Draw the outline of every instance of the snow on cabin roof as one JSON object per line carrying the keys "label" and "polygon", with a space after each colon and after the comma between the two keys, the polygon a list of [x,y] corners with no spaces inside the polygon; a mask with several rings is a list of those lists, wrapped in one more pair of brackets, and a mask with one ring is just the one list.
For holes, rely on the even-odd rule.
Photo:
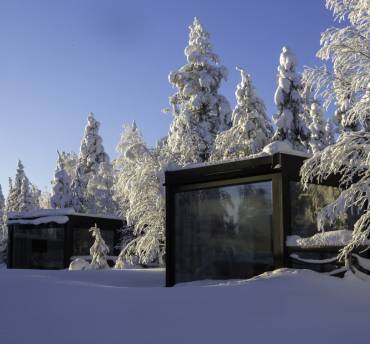
{"label": "snow on cabin roof", "polygon": [[223,160],[219,161],[210,161],[198,163],[191,163],[184,166],[179,166],[172,164],[165,169],[170,172],[197,168],[202,167],[220,165],[237,162],[251,160],[258,158],[272,156],[278,154],[282,154],[296,156],[305,158],[309,158],[313,155],[303,152],[291,149],[285,142],[276,141],[266,146],[261,152],[244,158],[228,159]]}
{"label": "snow on cabin roof", "polygon": [[[62,209],[40,209],[32,211],[26,212],[10,212],[8,215],[9,223],[10,225],[11,221],[23,219],[33,219],[51,217],[57,218],[58,217],[66,217],[69,215],[89,217],[109,219],[120,220],[122,221],[122,218],[117,216],[102,215],[96,214],[88,214],[78,213],[72,208],[64,208]],[[47,221],[50,222],[52,221]],[[21,222],[16,222],[19,223]]]}
{"label": "snow on cabin roof", "polygon": [[8,220],[7,223],[9,225],[13,224],[17,224],[24,225],[24,224],[37,225],[48,223],[52,223],[63,224],[67,223],[69,220],[68,216],[46,216],[42,217],[38,217],[34,219],[16,219]]}

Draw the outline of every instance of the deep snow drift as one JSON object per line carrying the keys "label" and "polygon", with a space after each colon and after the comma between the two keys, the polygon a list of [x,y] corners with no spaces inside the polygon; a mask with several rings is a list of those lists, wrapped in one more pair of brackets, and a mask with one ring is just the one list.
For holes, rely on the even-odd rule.
{"label": "deep snow drift", "polygon": [[0,344],[21,343],[55,344],[68,343],[159,343],[163,344],[194,343],[301,343],[355,343],[366,342],[370,335],[369,323],[370,315],[370,283],[352,278],[339,279],[304,270],[280,270],[246,281],[213,282],[209,281],[184,284],[174,288],[161,288],[164,283],[164,270],[88,271],[71,271],[10,270],[0,269]]}

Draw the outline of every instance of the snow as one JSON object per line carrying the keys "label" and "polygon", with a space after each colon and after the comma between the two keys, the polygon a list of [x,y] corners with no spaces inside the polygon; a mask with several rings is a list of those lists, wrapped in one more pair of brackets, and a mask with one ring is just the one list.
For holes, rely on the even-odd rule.
{"label": "snow", "polygon": [[369,284],[350,275],[344,280],[305,270],[277,270],[246,281],[206,281],[180,285],[171,289],[162,288],[164,281],[164,271],[155,269],[141,270],[65,271],[11,270],[1,269],[0,274],[0,294],[8,296],[3,298],[0,309],[0,342],[4,344],[25,343],[51,344],[74,343],[85,344],[122,342],[171,344],[208,343],[212,344],[225,343],[332,343],[341,344],[367,342],[370,332],[368,325],[370,313]]}
{"label": "snow", "polygon": [[61,209],[39,209],[34,211],[24,212],[13,212],[9,213],[8,218],[12,220],[26,218],[26,219],[43,217],[62,216],[74,215],[81,216],[87,216],[100,218],[113,219],[122,220],[122,218],[116,216],[112,216],[93,214],[82,214],[77,212],[72,208],[63,208]]}
{"label": "snow", "polygon": [[269,155],[273,155],[279,153],[287,154],[292,155],[298,156],[305,157],[307,158],[311,156],[311,154],[300,151],[293,149],[292,145],[287,141],[285,140],[283,141],[275,141],[269,144],[263,148],[261,155],[262,156],[266,154]]}
{"label": "snow", "polygon": [[75,258],[77,259],[73,259],[69,266],[69,270],[71,271],[75,271],[84,270],[90,269],[90,264],[88,261],[81,258]]}
{"label": "snow", "polygon": [[68,222],[69,218],[66,216],[43,216],[45,217],[41,217],[34,219],[22,219],[8,220],[7,223],[8,225],[15,224],[22,224],[22,225],[26,224],[37,225],[41,224],[50,223],[64,224]]}
{"label": "snow", "polygon": [[[293,235],[287,236],[286,243],[287,247],[315,248],[320,247],[328,247],[332,246],[339,247],[347,245],[351,241],[352,237],[353,231],[347,230],[334,230],[336,231],[321,232],[317,233],[310,237],[305,238],[301,238],[301,237],[297,235]],[[364,243],[362,244],[368,244],[368,242]]]}

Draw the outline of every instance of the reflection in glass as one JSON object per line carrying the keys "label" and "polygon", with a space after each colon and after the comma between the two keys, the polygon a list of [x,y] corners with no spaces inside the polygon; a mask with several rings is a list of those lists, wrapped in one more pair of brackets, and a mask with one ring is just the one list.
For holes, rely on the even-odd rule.
{"label": "reflection in glass", "polygon": [[[94,242],[94,239],[89,231],[89,228],[73,228],[73,256],[86,256],[90,255],[90,249]],[[101,230],[102,237],[109,248],[109,253],[113,254],[114,246],[114,230]]]}
{"label": "reflection in glass", "polygon": [[[298,235],[302,237],[310,237],[317,233],[318,229],[317,224],[317,215],[322,208],[336,200],[340,194],[340,190],[334,187],[322,185],[310,184],[306,190],[304,190],[302,184],[298,182],[290,182],[291,214],[291,226],[293,235]],[[350,219],[347,216],[346,218],[337,220],[337,222],[332,225],[325,228],[326,231],[335,230],[348,229]]]}
{"label": "reflection in glass", "polygon": [[249,277],[273,267],[272,236],[272,185],[271,181],[248,184],[228,186],[176,193],[175,198],[175,253],[176,257],[175,276],[176,282],[180,282],[201,279],[217,279]]}
{"label": "reflection in glass", "polygon": [[41,269],[45,268],[49,269],[64,268],[64,227],[46,227],[32,228],[23,228],[15,227],[13,233],[13,266],[20,268],[36,268]]}

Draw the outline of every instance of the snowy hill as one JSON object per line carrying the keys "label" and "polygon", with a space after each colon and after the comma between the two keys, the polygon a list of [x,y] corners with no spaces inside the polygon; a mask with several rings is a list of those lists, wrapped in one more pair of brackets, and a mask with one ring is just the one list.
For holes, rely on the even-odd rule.
{"label": "snowy hill", "polygon": [[245,281],[214,282],[209,281],[184,284],[174,288],[161,288],[164,283],[164,270],[149,270],[103,271],[65,271],[11,270],[1,269],[0,274],[0,291],[3,296],[0,309],[0,343],[80,344],[109,343],[187,343],[301,343],[358,343],[369,338],[370,290],[368,283],[351,278],[339,279],[304,270],[280,270]]}

